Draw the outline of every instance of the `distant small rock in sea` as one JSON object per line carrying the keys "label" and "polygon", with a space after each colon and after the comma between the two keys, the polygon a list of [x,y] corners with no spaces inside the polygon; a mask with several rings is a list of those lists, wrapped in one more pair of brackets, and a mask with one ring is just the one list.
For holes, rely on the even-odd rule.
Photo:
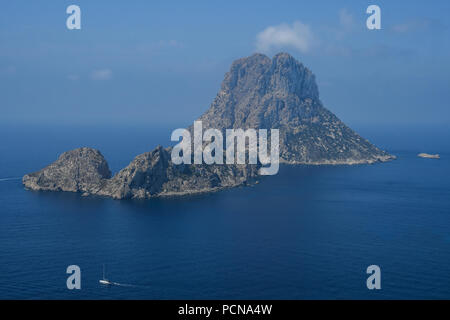
{"label": "distant small rock in sea", "polygon": [[440,155],[438,154],[432,154],[424,153],[420,153],[419,152],[418,157],[424,158],[435,159],[440,159]]}

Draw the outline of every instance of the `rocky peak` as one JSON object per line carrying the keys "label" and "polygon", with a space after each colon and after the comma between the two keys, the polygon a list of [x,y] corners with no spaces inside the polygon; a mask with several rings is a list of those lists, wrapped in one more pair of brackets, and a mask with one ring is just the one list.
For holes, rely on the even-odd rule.
{"label": "rocky peak", "polygon": [[372,145],[349,128],[333,114],[324,108],[319,98],[319,92],[314,76],[311,71],[289,54],[280,52],[271,59],[261,54],[256,54],[235,61],[226,75],[220,91],[207,111],[199,118],[203,123],[203,128],[215,128],[219,129],[238,128],[246,129],[251,128],[280,129],[280,142],[281,160],[290,163],[331,163],[335,164],[358,163],[369,163],[391,159],[391,156]]}
{"label": "rocky peak", "polygon": [[288,94],[294,94],[301,98],[318,98],[318,90],[313,73],[290,55],[286,53],[279,53],[272,59],[262,54],[257,53],[246,58],[238,59],[233,63],[222,84],[222,91],[229,93],[240,94],[251,93],[256,91],[261,95],[274,93],[287,95]]}
{"label": "rocky peak", "polygon": [[270,77],[270,83],[269,90],[286,95],[293,94],[302,99],[310,98],[313,99],[318,99],[319,95],[318,88],[314,76],[311,71],[289,54],[285,53],[278,53],[272,60],[271,70],[269,71]]}
{"label": "rocky peak", "polygon": [[254,89],[260,87],[262,81],[265,74],[271,65],[271,59],[264,55],[260,54],[254,54],[252,56],[240,59],[233,62],[229,72],[226,73],[222,86],[222,91],[229,92],[236,90],[243,92],[249,91]]}
{"label": "rocky peak", "polygon": [[36,190],[56,190],[78,192],[92,192],[96,190],[101,186],[105,179],[111,178],[111,172],[106,161],[101,153],[95,149],[84,147],[65,152],[53,163],[41,170],[24,176],[22,181],[26,187]]}

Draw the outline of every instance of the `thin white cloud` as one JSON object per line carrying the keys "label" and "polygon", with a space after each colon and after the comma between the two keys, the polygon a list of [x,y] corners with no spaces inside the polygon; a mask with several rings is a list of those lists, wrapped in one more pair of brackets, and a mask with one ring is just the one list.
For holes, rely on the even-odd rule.
{"label": "thin white cloud", "polygon": [[179,48],[183,48],[184,46],[182,42],[175,40],[160,40],[157,45],[160,47],[168,47]]}
{"label": "thin white cloud", "polygon": [[275,26],[270,26],[268,27],[257,35],[257,41],[256,46],[258,51],[267,52],[274,49],[293,48],[303,53],[307,52],[310,50],[314,40],[314,36],[309,26],[299,21],[295,21],[291,26],[285,23]]}
{"label": "thin white cloud", "polygon": [[75,81],[79,80],[80,77],[77,75],[73,74],[69,74],[67,77],[67,79],[71,81]]}
{"label": "thin white cloud", "polygon": [[151,42],[146,42],[140,43],[135,47],[134,51],[137,52],[144,54],[151,54],[169,50],[181,49],[185,47],[184,43],[177,40],[159,40],[161,41]]}
{"label": "thin white cloud", "polygon": [[339,11],[339,21],[341,26],[347,29],[352,29],[355,24],[354,18],[353,15],[346,9],[344,8]]}
{"label": "thin white cloud", "polygon": [[411,29],[411,25],[404,23],[406,24],[398,24],[393,26],[392,29],[394,32],[401,33],[407,32]]}
{"label": "thin white cloud", "polygon": [[404,33],[412,31],[415,31],[419,29],[424,29],[428,27],[428,22],[424,20],[422,21],[410,21],[405,23],[397,24],[393,26],[392,25],[392,30],[397,33]]}
{"label": "thin white cloud", "polygon": [[425,30],[430,29],[434,31],[437,31],[445,29],[445,26],[438,20],[424,18],[426,19],[418,19],[412,20],[394,25],[391,27],[392,31],[396,32],[397,33],[401,33],[421,31]]}
{"label": "thin white cloud", "polygon": [[110,80],[112,77],[112,71],[109,69],[100,69],[98,70],[94,70],[91,74],[91,78],[94,80]]}
{"label": "thin white cloud", "polygon": [[0,69],[0,73],[2,74],[9,75],[15,75],[17,71],[16,68],[16,67],[11,65],[12,66],[8,66],[2,69]]}

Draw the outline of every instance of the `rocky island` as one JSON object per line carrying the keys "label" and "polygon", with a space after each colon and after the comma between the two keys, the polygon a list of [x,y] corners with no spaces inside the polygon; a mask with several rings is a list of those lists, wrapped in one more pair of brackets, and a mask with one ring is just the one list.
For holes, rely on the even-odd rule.
{"label": "rocky island", "polygon": [[[212,128],[221,130],[230,129],[279,129],[280,137],[280,161],[289,164],[334,165],[368,164],[393,160],[395,157],[378,148],[352,130],[322,105],[314,75],[302,64],[286,53],[276,54],[272,59],[260,53],[234,61],[216,97],[209,108],[200,118],[205,129]],[[242,164],[232,164],[226,165],[186,164],[174,165],[170,158],[171,147],[165,148],[158,146],[155,150],[139,155],[127,166],[112,177],[106,161],[98,150],[82,148],[63,153],[56,162],[37,172],[25,175],[22,180],[26,188],[36,190],[81,192],[86,195],[99,195],[119,199],[182,195],[215,191],[225,188],[252,184],[258,181],[258,165]]]}

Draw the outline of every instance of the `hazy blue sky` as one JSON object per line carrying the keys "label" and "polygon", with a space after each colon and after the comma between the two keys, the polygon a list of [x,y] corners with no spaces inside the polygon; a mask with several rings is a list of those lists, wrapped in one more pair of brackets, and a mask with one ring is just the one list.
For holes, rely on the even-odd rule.
{"label": "hazy blue sky", "polygon": [[[101,1],[85,0],[19,1],[2,2],[0,13],[0,123],[20,124],[24,123],[149,124],[189,124],[207,108],[216,94],[224,75],[233,60],[260,51],[271,56],[280,51],[287,51],[301,61],[317,75],[322,102],[348,124],[437,123],[450,124],[450,28],[449,23],[450,1],[219,1]],[[366,8],[371,4],[380,5],[382,15],[382,30],[369,31],[366,27]],[[82,13],[82,30],[66,29],[66,7],[71,4],[80,5]]]}

